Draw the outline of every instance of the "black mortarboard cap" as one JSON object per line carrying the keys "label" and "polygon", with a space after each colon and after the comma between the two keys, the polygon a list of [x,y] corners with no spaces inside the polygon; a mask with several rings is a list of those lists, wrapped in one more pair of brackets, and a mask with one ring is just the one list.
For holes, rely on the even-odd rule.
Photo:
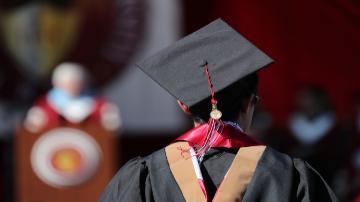
{"label": "black mortarboard cap", "polygon": [[217,19],[206,26],[191,34],[183,38],[149,58],[138,64],[139,68],[177,99],[180,100],[189,107],[190,107],[209,97],[210,93],[207,77],[204,73],[204,65],[207,64],[212,80],[214,91],[218,92],[242,78],[270,64],[273,60],[247,40],[221,19]]}

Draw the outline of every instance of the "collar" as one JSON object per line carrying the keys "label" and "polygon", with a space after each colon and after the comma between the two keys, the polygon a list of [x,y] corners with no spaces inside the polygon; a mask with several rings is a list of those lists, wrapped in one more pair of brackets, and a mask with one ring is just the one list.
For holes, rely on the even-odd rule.
{"label": "collar", "polygon": [[[231,122],[223,122],[223,127],[215,132],[216,138],[215,142],[210,146],[213,148],[220,148],[237,149],[243,147],[253,146],[258,145],[263,145],[259,141],[245,134],[238,124]],[[208,122],[192,129],[187,132],[174,141],[184,141],[188,142],[193,147],[198,147],[204,144],[209,126]]]}

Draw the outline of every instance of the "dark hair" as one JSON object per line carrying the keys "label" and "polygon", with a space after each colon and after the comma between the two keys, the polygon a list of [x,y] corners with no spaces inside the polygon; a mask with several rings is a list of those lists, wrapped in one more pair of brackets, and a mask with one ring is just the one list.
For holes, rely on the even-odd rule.
{"label": "dark hair", "polygon": [[[222,115],[222,120],[231,121],[236,121],[242,109],[244,100],[250,96],[256,93],[258,84],[258,77],[255,72],[237,81],[219,92],[215,93],[215,97],[218,102],[218,109],[222,112],[223,116]],[[211,96],[189,108],[191,113],[192,113],[194,121],[198,122],[205,121],[209,120],[209,115],[211,111]]]}
{"label": "dark hair", "polygon": [[[311,99],[313,107],[314,112],[313,110],[314,115],[316,115],[321,114],[325,112],[332,111],[333,107],[330,99],[328,95],[324,89],[318,86],[312,85],[308,85],[299,90],[297,97],[297,104],[299,105],[299,101],[304,98]],[[298,108],[302,106],[298,106],[297,106]],[[301,107],[300,110],[302,110]]]}

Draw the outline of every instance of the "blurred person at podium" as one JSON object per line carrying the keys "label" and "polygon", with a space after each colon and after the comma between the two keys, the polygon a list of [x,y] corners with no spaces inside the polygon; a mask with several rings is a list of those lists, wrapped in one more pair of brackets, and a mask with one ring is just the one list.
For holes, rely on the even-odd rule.
{"label": "blurred person at podium", "polygon": [[88,92],[89,76],[85,69],[81,64],[70,62],[66,62],[59,65],[54,69],[52,77],[52,87],[45,96],[40,97],[30,109],[27,114],[24,124],[25,128],[31,132],[38,132],[45,129],[55,127],[65,123],[73,124],[77,124],[89,122],[94,123],[98,123],[107,130],[111,131],[115,131],[119,129],[121,122],[118,109],[115,105],[108,102],[103,98],[95,96]]}
{"label": "blurred person at podium", "polygon": [[15,141],[16,166],[15,170],[16,178],[16,201],[92,201],[100,195],[100,191],[113,174],[119,161],[117,157],[118,147],[116,134],[120,126],[120,120],[118,108],[101,97],[89,91],[90,81],[85,67],[77,63],[68,62],[58,65],[54,70],[52,76],[52,88],[44,95],[40,97],[28,111],[22,127],[18,130]]}

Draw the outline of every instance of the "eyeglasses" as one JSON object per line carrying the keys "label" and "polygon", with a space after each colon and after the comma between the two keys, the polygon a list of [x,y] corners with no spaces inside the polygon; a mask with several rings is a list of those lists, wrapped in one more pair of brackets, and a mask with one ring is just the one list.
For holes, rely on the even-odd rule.
{"label": "eyeglasses", "polygon": [[255,105],[260,101],[260,97],[259,96],[254,94],[253,99],[253,104]]}

